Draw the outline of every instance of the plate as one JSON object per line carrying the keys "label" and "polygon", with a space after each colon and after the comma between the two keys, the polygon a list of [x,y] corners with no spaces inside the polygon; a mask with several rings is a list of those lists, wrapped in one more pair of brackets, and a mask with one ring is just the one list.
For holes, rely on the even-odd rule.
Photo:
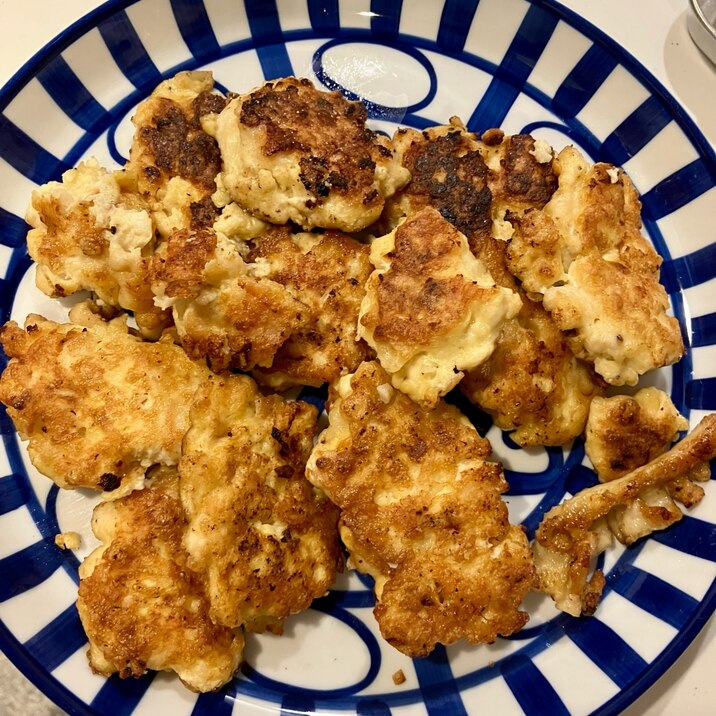
{"label": "plate", "polygon": [[[558,147],[574,142],[591,158],[625,166],[642,197],[645,232],[665,259],[661,275],[691,351],[677,366],[650,375],[649,382],[665,389],[694,426],[704,412],[716,409],[714,279],[716,275],[716,248],[699,228],[712,225],[716,162],[713,149],[677,102],[634,58],[578,15],[550,0],[453,0],[421,4],[388,0],[258,1],[123,0],[105,3],[61,34],[29,62],[0,93],[0,318],[22,320],[30,310],[61,320],[66,308],[38,293],[25,247],[23,215],[32,189],[91,154],[107,166],[124,162],[130,140],[132,110],[160,80],[184,69],[211,68],[220,86],[241,92],[273,77],[298,74],[366,100],[374,128],[389,132],[398,124],[421,128],[458,114],[472,130],[500,126],[510,133],[529,132]],[[80,492],[61,492],[33,469],[9,419],[3,414],[0,460],[0,647],[43,692],[71,714],[271,714],[340,712],[366,715],[471,713],[532,714],[617,714],[656,680],[686,647],[716,607],[716,495],[710,482],[705,500],[675,527],[606,557],[607,588],[595,618],[577,620],[557,613],[547,601],[530,597],[531,622],[520,633],[489,646],[439,648],[427,659],[411,661],[381,641],[373,616],[370,582],[345,574],[330,594],[290,621],[285,637],[250,637],[241,674],[217,694],[190,694],[169,674],[152,674],[136,681],[92,676],[85,660],[86,641],[75,610],[78,563],[93,543],[87,529],[93,498]],[[522,450],[477,412],[473,413],[508,469],[510,515],[533,531],[545,509],[594,480],[580,441],[565,449]],[[56,549],[53,535],[67,529],[81,532],[84,548],[76,554]],[[407,680],[397,687],[390,677],[401,668]]]}

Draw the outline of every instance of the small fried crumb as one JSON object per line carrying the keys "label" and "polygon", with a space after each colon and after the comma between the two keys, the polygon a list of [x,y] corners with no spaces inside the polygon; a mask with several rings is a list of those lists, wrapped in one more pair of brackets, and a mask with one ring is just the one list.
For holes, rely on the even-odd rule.
{"label": "small fried crumb", "polygon": [[393,683],[396,685],[400,685],[406,682],[406,677],[402,669],[398,669],[392,676]]}
{"label": "small fried crumb", "polygon": [[64,550],[78,550],[81,544],[81,538],[78,532],[70,531],[57,534],[55,537],[55,544],[60,548]]}

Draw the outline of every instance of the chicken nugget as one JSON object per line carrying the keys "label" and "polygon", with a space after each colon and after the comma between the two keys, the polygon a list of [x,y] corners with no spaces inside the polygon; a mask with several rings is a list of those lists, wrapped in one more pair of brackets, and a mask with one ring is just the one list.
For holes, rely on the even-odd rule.
{"label": "chicken nugget", "polygon": [[518,606],[533,584],[534,572],[528,541],[522,528],[509,524],[506,506],[500,496],[508,488],[500,465],[489,461],[490,445],[457,409],[441,401],[433,410],[426,410],[392,387],[387,373],[375,362],[363,363],[354,374],[342,377],[332,389],[328,428],[322,432],[308,462],[305,475],[341,509],[341,535],[350,555],[349,565],[374,577],[377,603],[374,612],[384,638],[396,648],[414,658],[428,655],[438,643],[449,644],[463,638],[471,643],[490,642],[519,630],[529,618]]}
{"label": "chicken nugget", "polygon": [[593,363],[597,372],[612,385],[635,385],[640,375],[650,370],[677,362],[685,351],[677,319],[667,314],[669,299],[658,278],[661,259],[641,233],[640,204],[635,188],[623,171],[601,162],[592,166],[572,147],[566,147],[558,156],[559,187],[543,210],[530,210],[514,222],[515,232],[508,249],[508,265],[531,297],[541,300],[559,327],[568,336],[569,344],[577,356]]}
{"label": "chicken nugget", "polygon": [[493,351],[504,321],[515,316],[521,305],[519,297],[510,289],[496,286],[485,265],[471,254],[465,237],[430,206],[406,218],[392,233],[374,241],[371,246],[371,262],[375,268],[368,280],[359,318],[358,335],[374,348],[382,367],[390,374],[393,385],[415,400],[428,406],[433,405],[459,382],[466,370],[473,368],[488,358]]}
{"label": "chicken nugget", "polygon": [[181,498],[189,520],[184,543],[189,555],[189,566],[206,577],[212,621],[228,627],[245,626],[248,630],[280,632],[287,616],[308,607],[313,599],[325,595],[343,564],[337,529],[338,512],[321,491],[312,487],[304,477],[304,467],[311,449],[316,420],[316,408],[300,401],[287,401],[276,395],[263,396],[249,376],[230,375],[217,378],[200,390],[191,412],[191,424],[183,445],[183,456],[179,467]]}
{"label": "chicken nugget", "polygon": [[337,92],[326,92],[316,89],[309,80],[289,77],[267,83],[245,95],[233,99],[219,116],[212,130],[220,146],[223,163],[222,181],[234,201],[254,215],[272,223],[281,224],[292,221],[305,228],[322,227],[354,232],[369,226],[380,216],[385,199],[408,181],[409,173],[395,161],[389,140],[366,128],[367,111],[362,103],[349,101]]}
{"label": "chicken nugget", "polygon": [[80,304],[69,316],[75,322],[59,324],[37,315],[28,315],[24,330],[11,320],[0,330],[0,341],[10,360],[0,379],[0,397],[21,437],[28,440],[29,457],[35,467],[62,488],[85,487],[105,491],[108,496],[117,497],[143,485],[145,471],[154,464],[175,465],[179,462],[182,439],[189,426],[189,409],[197,387],[211,376],[207,368],[190,360],[181,348],[170,341],[144,342],[128,331],[125,316],[107,323],[93,316],[86,305]]}
{"label": "chicken nugget", "polygon": [[186,520],[179,496],[176,468],[159,468],[153,471],[146,487],[118,500],[98,505],[93,512],[92,530],[103,543],[80,565],[80,581],[77,607],[90,643],[88,658],[94,672],[107,676],[117,673],[123,678],[142,676],[148,669],[174,671],[189,689],[202,692],[214,691],[232,678],[240,663],[244,644],[243,631],[215,625],[209,618],[209,605],[201,576],[189,569],[182,543]]}

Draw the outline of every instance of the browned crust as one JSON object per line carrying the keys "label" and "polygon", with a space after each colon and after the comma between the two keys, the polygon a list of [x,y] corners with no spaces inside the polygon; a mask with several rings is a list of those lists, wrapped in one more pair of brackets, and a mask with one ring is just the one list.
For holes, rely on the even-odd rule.
{"label": "browned crust", "polygon": [[361,319],[362,324],[371,331],[376,340],[397,344],[424,345],[449,332],[463,319],[467,306],[494,292],[492,287],[482,287],[460,275],[440,277],[440,273],[450,269],[461,243],[461,233],[447,222],[437,210],[431,207],[427,207],[406,219],[395,231],[395,247],[389,256],[391,261],[390,269],[379,276],[373,286],[376,301]]}
{"label": "browned crust", "polygon": [[317,204],[331,194],[352,195],[367,209],[382,205],[383,197],[373,188],[376,160],[390,158],[392,152],[375,141],[376,134],[365,126],[367,114],[364,104],[346,100],[340,93],[318,91],[308,79],[287,78],[276,82],[269,82],[254,91],[242,101],[239,122],[249,128],[260,128],[264,131],[263,152],[267,157],[284,152],[299,152],[306,155],[300,158],[301,180],[305,188],[314,195]]}

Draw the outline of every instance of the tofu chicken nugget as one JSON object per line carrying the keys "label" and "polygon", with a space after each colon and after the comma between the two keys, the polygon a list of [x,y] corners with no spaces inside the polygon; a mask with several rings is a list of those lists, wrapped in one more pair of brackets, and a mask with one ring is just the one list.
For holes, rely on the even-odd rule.
{"label": "tofu chicken nugget", "polygon": [[209,619],[209,604],[201,577],[187,567],[187,556],[181,543],[187,521],[179,498],[178,479],[175,467],[154,469],[146,487],[118,500],[98,505],[93,512],[93,530],[102,543],[80,566],[80,582],[77,607],[90,644],[88,655],[92,670],[107,677],[117,672],[121,678],[139,677],[149,669],[174,671],[189,689],[202,692],[216,690],[232,678],[241,660],[244,642],[242,631],[216,625]]}
{"label": "tofu chicken nugget", "polygon": [[361,305],[358,332],[375,350],[382,367],[390,374],[393,385],[427,407],[433,405],[459,382],[466,370],[473,368],[488,358],[494,349],[504,321],[515,316],[522,305],[518,295],[510,289],[497,286],[483,263],[472,255],[465,237],[432,207],[426,207],[406,219],[391,233],[374,241],[371,246],[371,262],[375,268],[366,285],[366,294]]}
{"label": "tofu chicken nugget", "polygon": [[201,120],[222,110],[226,104],[226,98],[214,90],[214,83],[210,71],[184,71],[160,83],[148,98],[139,105],[132,119],[135,131],[126,170],[136,183],[136,191],[148,202],[157,231],[165,238],[174,230],[204,228],[212,225],[220,212],[211,199],[217,188],[215,180],[222,166],[220,153],[216,141],[203,130]]}
{"label": "tofu chicken nugget", "polygon": [[349,565],[374,577],[376,604],[374,613],[384,638],[396,648],[411,657],[427,656],[438,643],[449,644],[463,638],[471,643],[490,642],[521,629],[529,617],[518,608],[525,594],[533,585],[534,572],[529,545],[523,529],[509,524],[506,505],[500,497],[507,487],[500,464],[489,462],[490,445],[457,409],[441,401],[432,411],[421,407],[390,385],[389,375],[375,362],[363,363],[355,374],[342,377],[332,392],[328,428],[322,432],[308,462],[306,476],[341,509],[341,536],[350,554]]}
{"label": "tofu chicken nugget", "polygon": [[249,376],[227,375],[206,384],[191,410],[191,425],[183,444],[183,456],[179,467],[181,498],[189,519],[184,544],[189,554],[189,566],[206,577],[212,621],[228,627],[244,626],[249,630],[281,633],[283,621],[291,614],[307,608],[313,599],[325,595],[343,564],[337,529],[337,510],[319,489],[314,489],[304,477],[305,464],[312,446],[316,420],[316,409],[303,401],[287,401],[277,395],[263,396]]}
{"label": "tofu chicken nugget", "polygon": [[175,465],[180,461],[182,439],[189,426],[189,409],[198,386],[211,376],[207,368],[190,360],[181,348],[170,341],[144,342],[128,332],[125,317],[106,323],[94,315],[81,303],[71,314],[72,323],[59,324],[37,315],[28,315],[24,330],[11,320],[0,330],[0,341],[10,360],[0,379],[0,397],[21,437],[28,440],[29,457],[35,467],[61,487],[70,488],[83,487],[105,491],[115,497],[142,486],[146,470],[154,464]]}
{"label": "tofu chicken nugget", "polygon": [[251,213],[272,223],[283,224],[290,220],[305,228],[321,227],[353,232],[363,229],[378,219],[384,206],[384,200],[409,180],[409,173],[394,159],[389,140],[366,128],[367,111],[363,103],[347,101],[339,92],[321,92],[308,80],[289,77],[271,82],[232,100],[217,118],[213,130],[221,149],[223,161],[222,183],[233,199]]}
{"label": "tofu chicken nugget", "polygon": [[661,259],[641,233],[640,205],[635,188],[623,171],[602,163],[591,166],[574,147],[567,147],[558,155],[559,187],[543,210],[534,209],[514,220],[515,232],[508,249],[508,265],[531,297],[541,300],[561,330],[567,334],[571,348],[577,356],[593,363],[597,372],[612,385],[634,385],[645,372],[677,362],[684,352],[678,321],[667,313],[669,299],[658,279]]}
{"label": "tofu chicken nugget", "polygon": [[557,608],[574,616],[594,614],[606,581],[601,570],[591,571],[593,559],[610,546],[614,536],[626,546],[656,530],[663,529],[681,519],[682,513],[676,502],[690,508],[702,499],[705,490],[692,480],[709,480],[708,462],[716,456],[716,414],[706,416],[682,441],[650,462],[612,481],[585,489],[548,511],[537,530],[533,548],[540,589],[553,597]]}

